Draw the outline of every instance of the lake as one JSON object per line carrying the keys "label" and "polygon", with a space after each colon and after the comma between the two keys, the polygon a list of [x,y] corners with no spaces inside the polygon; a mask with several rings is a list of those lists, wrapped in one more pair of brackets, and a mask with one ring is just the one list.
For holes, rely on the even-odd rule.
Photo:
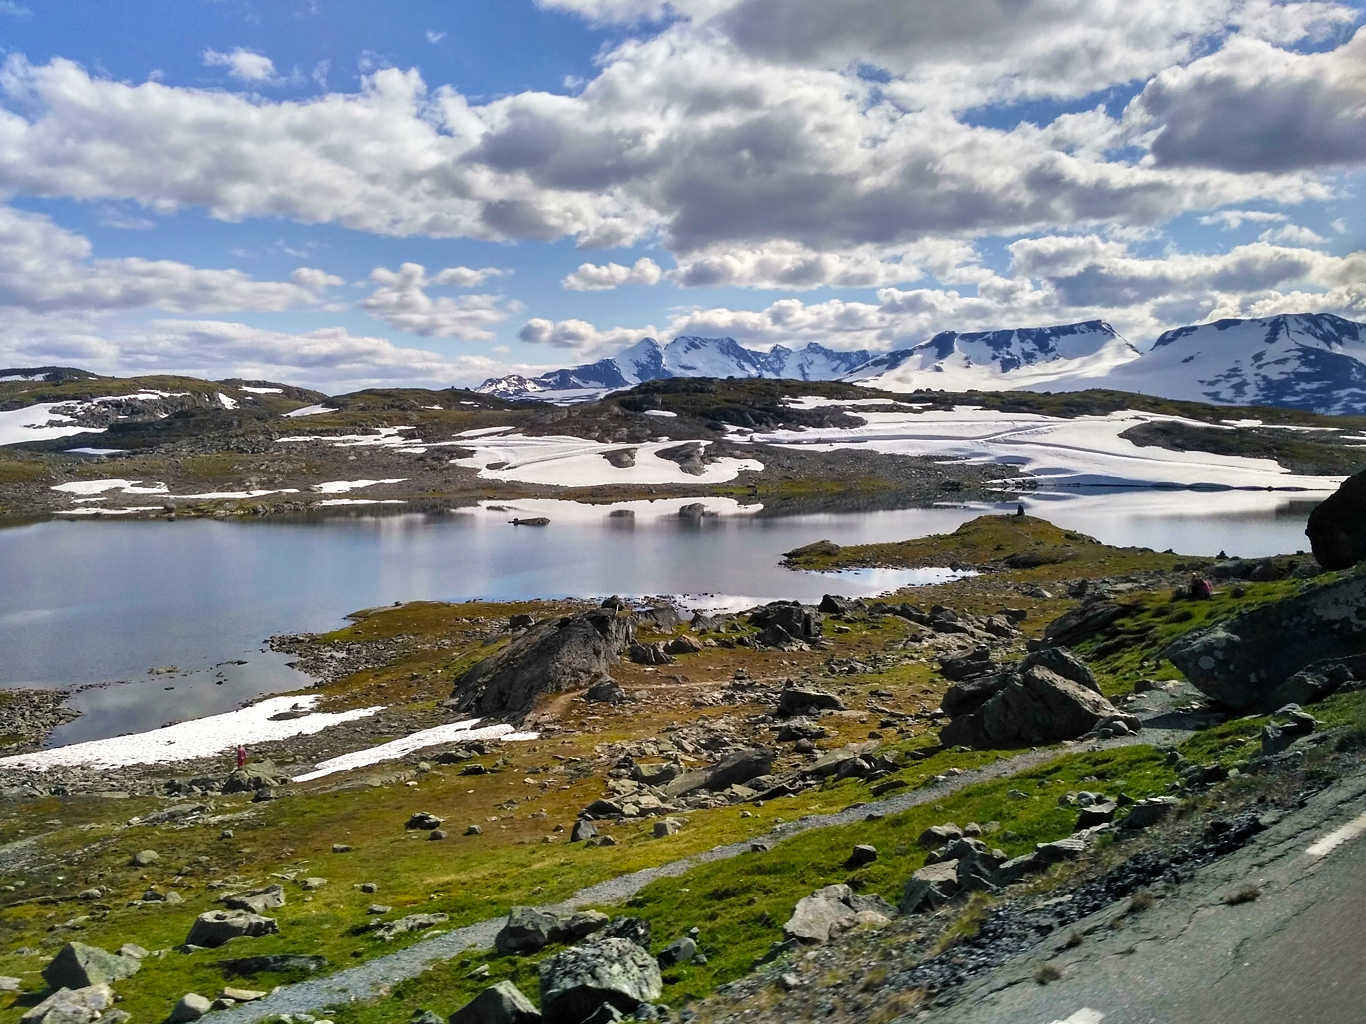
{"label": "lake", "polygon": [[[764,518],[747,515],[611,518],[605,510],[552,502],[527,502],[490,510],[441,515],[358,515],[298,521],[58,521],[0,530],[0,686],[108,684],[81,690],[71,702],[86,715],[55,733],[55,744],[101,737],[230,710],[255,697],[307,685],[308,679],[263,646],[270,634],[335,629],[349,611],[399,601],[663,595],[691,595],[692,605],[730,607],[778,598],[817,600],[826,592],[863,596],[934,579],[880,570],[834,576],[790,571],[778,565],[781,552],[821,538],[849,545],[947,532],[985,511],[1013,509],[1015,504]],[[1247,557],[1303,549],[1306,516],[1321,494],[1294,499],[1281,492],[1116,491],[1036,493],[1025,499],[1030,513],[1115,544]],[[548,514],[548,527],[513,527],[509,517]]]}

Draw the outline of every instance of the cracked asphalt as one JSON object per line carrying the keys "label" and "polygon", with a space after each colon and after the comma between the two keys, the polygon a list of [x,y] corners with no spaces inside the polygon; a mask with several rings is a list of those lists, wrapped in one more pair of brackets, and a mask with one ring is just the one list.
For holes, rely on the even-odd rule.
{"label": "cracked asphalt", "polygon": [[[1365,769],[1322,790],[1239,851],[1196,870],[1191,878],[1162,893],[1148,910],[1130,914],[1126,899],[1041,940],[1034,948],[965,987],[953,1006],[902,1020],[931,1020],[936,1024],[1158,1024],[1341,1022],[1366,1019],[1366,773]],[[1062,976],[1041,985],[1039,969]],[[1082,941],[1068,949],[1068,939],[1077,935]]]}

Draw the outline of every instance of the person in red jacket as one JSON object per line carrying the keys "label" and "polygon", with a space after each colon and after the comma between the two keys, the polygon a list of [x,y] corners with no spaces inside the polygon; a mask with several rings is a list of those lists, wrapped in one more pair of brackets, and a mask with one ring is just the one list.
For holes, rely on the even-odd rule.
{"label": "person in red jacket", "polygon": [[247,760],[247,750],[245,745],[239,744],[236,749],[236,765],[238,769],[242,769],[245,765]]}

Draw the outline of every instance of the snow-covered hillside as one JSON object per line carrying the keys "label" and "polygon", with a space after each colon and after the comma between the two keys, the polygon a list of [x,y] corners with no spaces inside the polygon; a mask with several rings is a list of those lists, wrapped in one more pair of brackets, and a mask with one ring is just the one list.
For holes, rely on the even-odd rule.
{"label": "snow-covered hillside", "polygon": [[644,339],[613,357],[531,378],[519,375],[488,379],[476,390],[514,400],[529,398],[554,401],[578,401],[595,398],[608,391],[651,380],[678,377],[705,377],[778,378],[808,380],[833,380],[869,359],[867,351],[839,352],[814,343],[795,351],[779,345],[767,352],[746,349],[733,339],[680,336],[663,347],[653,338]]}
{"label": "snow-covered hillside", "polygon": [[1104,321],[1097,320],[1069,325],[969,333],[946,331],[917,346],[883,354],[854,369],[842,379],[871,387],[900,391],[929,388],[953,391],[977,390],[1040,389],[1061,378],[1076,380],[1103,378],[1114,369],[1139,358],[1141,353]]}
{"label": "snow-covered hillside", "polygon": [[[1366,325],[1327,314],[1288,314],[1262,319],[1227,319],[1208,324],[1180,328],[1161,335],[1150,351],[1134,362],[1113,369],[1102,386],[1178,399],[1226,404],[1294,407],[1332,414],[1366,414]],[[1066,383],[1067,390],[1096,385],[1077,380]]]}

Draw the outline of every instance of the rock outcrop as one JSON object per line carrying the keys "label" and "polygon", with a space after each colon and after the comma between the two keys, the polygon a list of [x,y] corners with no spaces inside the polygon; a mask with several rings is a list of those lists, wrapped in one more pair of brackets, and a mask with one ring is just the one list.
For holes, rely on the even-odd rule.
{"label": "rock outcrop", "polygon": [[634,1013],[639,1006],[659,998],[662,992],[662,978],[656,959],[645,949],[625,938],[607,938],[567,949],[544,960],[539,967],[540,1005],[546,1024],[581,1024],[606,1003],[624,1014]]}
{"label": "rock outcrop", "polygon": [[495,949],[504,954],[528,954],[536,952],[553,943],[581,939],[607,926],[610,918],[598,911],[584,911],[563,915],[528,907],[512,907],[506,922],[495,938]]}
{"label": "rock outcrop", "polygon": [[941,707],[953,719],[941,732],[941,741],[947,745],[965,745],[983,748],[1037,744],[1077,738],[1098,729],[1116,732],[1135,732],[1141,727],[1138,719],[1117,709],[1100,693],[1094,676],[1083,662],[1064,647],[1036,651],[1021,662],[996,675],[975,677],[955,684],[945,695]]}
{"label": "rock outcrop", "polygon": [[[1333,691],[1334,676],[1340,686],[1348,673],[1355,677],[1355,657],[1366,647],[1366,576],[1357,575],[1309,589],[1296,596],[1266,604],[1210,628],[1181,636],[1162,653],[1202,692],[1237,712],[1268,711],[1289,702],[1302,703],[1304,698],[1320,699]],[[1319,663],[1324,667],[1324,685],[1313,686],[1314,694],[1282,692],[1282,687],[1300,672]],[[1342,667],[1327,674],[1333,661],[1342,661]]]}
{"label": "rock outcrop", "polygon": [[620,615],[613,609],[601,608],[532,626],[497,653],[477,663],[459,679],[451,695],[460,711],[484,714],[519,714],[528,710],[538,696],[584,686],[607,673],[609,666],[617,661],[623,648],[634,640],[630,617]]}
{"label": "rock outcrop", "polygon": [[485,990],[450,1016],[448,1024],[540,1024],[542,1016],[531,1001],[510,981],[501,981]]}
{"label": "rock outcrop", "polygon": [[200,914],[193,923],[186,939],[186,944],[200,947],[217,948],[234,938],[243,937],[258,937],[279,932],[277,921],[246,911],[237,910],[233,911],[213,911]]}
{"label": "rock outcrop", "polygon": [[102,949],[77,942],[70,942],[65,945],[42,971],[43,980],[53,989],[65,988],[75,990],[113,983],[136,974],[142,965],[139,959],[106,952]]}
{"label": "rock outcrop", "polygon": [[1306,531],[1314,557],[1325,570],[1340,570],[1352,567],[1366,558],[1366,471],[1346,479],[1336,492],[1316,507],[1309,516]]}

